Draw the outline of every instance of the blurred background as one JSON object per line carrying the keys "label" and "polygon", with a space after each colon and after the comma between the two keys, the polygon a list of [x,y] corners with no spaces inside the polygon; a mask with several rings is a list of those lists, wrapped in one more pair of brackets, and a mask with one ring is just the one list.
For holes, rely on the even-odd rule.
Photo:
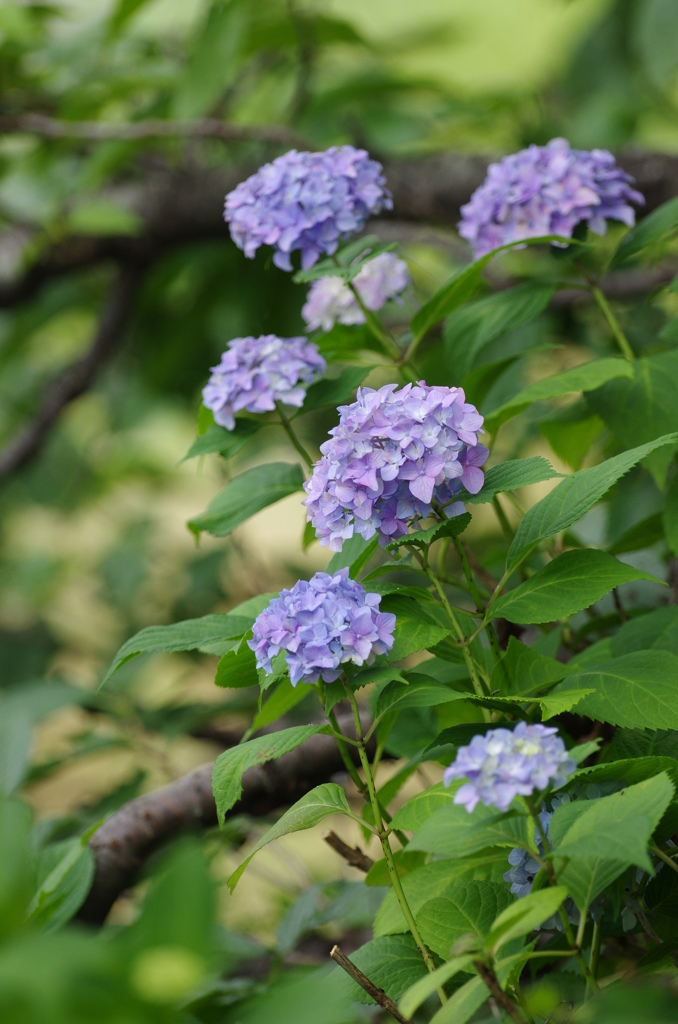
{"label": "blurred background", "polygon": [[[241,335],[302,333],[303,290],[261,256],[249,262],[232,243],[220,216],[224,193],[258,166],[294,145],[317,149],[351,141],[384,162],[402,206],[370,230],[403,242],[417,292],[424,296],[470,256],[454,231],[458,207],[478,184],[491,157],[564,134],[575,147],[677,152],[678,28],[674,0],[239,0],[72,0],[0,2],[0,716],[18,713],[30,726],[12,754],[13,779],[51,837],[71,836],[138,794],[155,789],[214,757],[224,747],[223,732],[246,722],[253,699],[213,688],[214,658],[196,654],[157,655],[129,662],[100,694],[97,685],[120,644],[143,627],[223,611],[256,594],[275,590],[326,565],[328,554],[316,544],[301,554],[304,515],[296,495],[256,516],[225,541],[203,535],[198,547],[186,526],[231,475],[255,463],[291,456],[283,436],[267,430],[226,465],[217,455],[181,462],[195,436],[201,388],[229,339]],[[337,869],[292,839],[257,867],[229,911],[229,925],[270,941],[293,896]],[[513,338],[514,362],[475,384],[488,408],[539,369],[540,354],[517,358],[537,330],[551,362],[576,359],[577,338],[590,340],[603,329],[587,307],[552,309]],[[558,465],[558,433],[527,424],[503,442],[542,451]],[[427,201],[431,169],[447,175],[454,199],[446,210]],[[344,926],[364,927],[371,912],[346,896]],[[626,325],[639,350],[654,310],[648,307]],[[320,413],[303,429],[317,440],[333,422]],[[129,900],[115,910],[119,923],[135,915]],[[480,517],[475,537],[493,528]]]}

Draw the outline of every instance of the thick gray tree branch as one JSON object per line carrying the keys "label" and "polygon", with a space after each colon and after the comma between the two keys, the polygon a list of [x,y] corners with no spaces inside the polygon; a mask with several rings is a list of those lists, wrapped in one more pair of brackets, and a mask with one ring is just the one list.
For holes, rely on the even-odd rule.
{"label": "thick gray tree branch", "polygon": [[[217,826],[217,817],[211,782],[212,764],[206,764],[161,790],[132,800],[108,818],[91,839],[89,844],[97,863],[90,893],[78,914],[78,920],[95,925],[102,924],[116,899],[135,882],[148,858],[163,845],[182,834]],[[345,770],[335,739],[325,735],[316,735],[278,760],[250,768],[242,777],[243,795],[227,817],[239,814],[261,816],[293,803],[311,789]],[[341,718],[340,725],[349,735],[349,720]],[[356,748],[349,747],[350,753],[358,761]]]}
{"label": "thick gray tree branch", "polygon": [[[9,307],[30,299],[50,279],[106,261],[122,262],[159,255],[173,246],[210,239],[220,239],[231,245],[222,215],[224,195],[256,168],[258,161],[235,166],[231,163],[223,168],[189,166],[153,170],[140,182],[116,185],[106,195],[140,216],[143,228],[137,236],[67,237],[45,249],[43,256],[22,274],[0,282],[0,307]],[[459,220],[459,209],[483,179],[491,156],[448,153],[424,158],[384,160],[385,173],[394,197],[394,217],[401,221],[452,228]],[[618,154],[619,163],[637,178],[638,187],[648,200],[643,212],[648,212],[678,193],[678,156],[626,151]]]}
{"label": "thick gray tree branch", "polygon": [[91,347],[83,357],[70,366],[49,385],[40,403],[37,414],[0,453],[0,481],[29,462],[37,453],[66,405],[87,390],[98,370],[112,354],[125,331],[132,310],[142,271],[136,263],[124,267],[110,293]]}

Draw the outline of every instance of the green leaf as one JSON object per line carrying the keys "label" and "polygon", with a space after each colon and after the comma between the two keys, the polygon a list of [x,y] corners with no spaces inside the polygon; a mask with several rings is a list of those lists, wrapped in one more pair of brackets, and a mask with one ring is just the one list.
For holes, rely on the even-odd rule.
{"label": "green leaf", "polygon": [[485,480],[481,491],[474,495],[464,493],[459,497],[466,504],[478,504],[492,501],[495,494],[520,488],[563,476],[554,470],[548,461],[539,455],[525,459],[508,460],[489,470],[485,475]]}
{"label": "green leaf", "polygon": [[102,236],[137,235],[144,229],[144,221],[137,213],[109,199],[98,198],[80,201],[67,215],[67,228],[74,234]]}
{"label": "green leaf", "polygon": [[435,540],[445,537],[458,537],[471,522],[471,516],[468,512],[438,523],[425,530],[416,531],[400,537],[386,544],[386,550],[392,551],[404,546],[416,546],[425,551]]}
{"label": "green leaf", "polygon": [[467,698],[467,693],[455,691],[445,684],[422,676],[415,675],[411,677],[411,682],[394,681],[386,685],[378,696],[375,712],[375,717],[379,718],[389,711],[401,711],[408,708],[417,707],[429,707]]}
{"label": "green leaf", "polygon": [[536,382],[520,392],[513,398],[486,416],[484,426],[491,433],[495,433],[501,425],[536,402],[556,399],[577,392],[595,390],[612,379],[620,377],[633,378],[633,370],[629,361],[623,358],[604,358],[589,362]]}
{"label": "green leaf", "polygon": [[[489,998],[490,993],[480,977],[474,977],[455,992],[448,1000],[435,1014],[429,1024],[465,1024]],[[514,964],[520,960],[522,955],[507,958],[495,965],[495,971],[502,987],[504,987]]]}
{"label": "green leaf", "polygon": [[242,419],[236,421],[235,427],[232,431],[213,423],[208,426],[207,430],[196,438],[181,462],[207,454],[218,453],[224,457],[229,458],[236,454],[260,429],[260,424],[252,420]]}
{"label": "green leaf", "polygon": [[6,707],[6,700],[0,700],[0,798],[14,792],[24,780],[29,769],[32,734],[32,724],[29,715],[20,706]]}
{"label": "green leaf", "polygon": [[577,705],[577,713],[610,724],[629,728],[666,729],[678,729],[678,657],[664,650],[646,650],[635,652],[569,675],[553,691],[554,695],[584,688],[591,690]]}
{"label": "green leaf", "polygon": [[410,843],[411,849],[423,849],[436,855],[450,857],[462,857],[494,846],[532,848],[528,838],[528,820],[525,815],[513,814],[498,814],[494,808],[478,805],[470,815],[463,805],[450,804],[435,811],[416,832]]}
{"label": "green leaf", "polygon": [[[635,445],[678,430],[678,350],[674,349],[634,360],[632,366],[634,377],[629,380],[613,380],[594,393],[587,396],[588,405],[614,433],[623,445]],[[676,441],[674,447],[653,453],[647,465],[659,487],[663,488],[667,470],[673,457]]]}
{"label": "green leaf", "polygon": [[285,835],[313,827],[329,815],[341,813],[354,817],[349,808],[344,790],[341,786],[333,783],[325,783],[313,789],[293,805],[258,841],[248,856],[233,873],[228,880],[229,887],[232,892],[250,861],[257,852],[269,843]]}
{"label": "green leaf", "polygon": [[[479,289],[482,281],[482,272],[498,253],[520,246],[526,246],[554,242],[560,242],[568,245],[573,244],[573,240],[554,235],[550,235],[507,244],[499,247],[483,256],[458,272],[447,282],[420,308],[411,321],[412,334],[415,339],[423,337],[429,329],[464,303]],[[509,326],[503,326],[501,330],[507,330]],[[508,304],[513,304],[511,299]]]}
{"label": "green leaf", "polygon": [[[659,241],[678,227],[678,197],[669,200],[641,219],[639,223],[624,236],[611,262],[610,267],[617,267],[623,264],[643,250]],[[675,13],[672,9],[671,14],[672,18]],[[653,62],[656,57],[653,53]]]}
{"label": "green leaf", "polygon": [[212,774],[212,786],[216,803],[219,823],[223,825],[226,812],[230,810],[239,799],[242,793],[241,779],[246,770],[255,765],[277,759],[297,747],[312,736],[331,732],[328,726],[308,726],[291,727],[271,734],[255,738],[227,750],[217,757]]}
{"label": "green leaf", "polygon": [[[376,986],[383,989],[392,999],[397,1000],[420,978],[428,973],[420,952],[410,935],[393,935],[375,938],[351,954],[351,960]],[[341,988],[349,987],[352,1000],[368,1004],[373,1002],[370,996],[346,975],[342,975]]]}
{"label": "green leaf", "polygon": [[[533,320],[546,308],[552,297],[554,289],[551,285],[534,282],[529,282],[468,303],[452,312],[445,324],[443,332],[443,359],[446,366],[454,369],[454,380],[462,382],[482,359],[478,359],[484,349],[493,341]],[[437,348],[431,359],[440,362],[441,353]]]}
{"label": "green leaf", "polygon": [[[496,855],[459,860],[437,860],[409,872],[401,876],[402,885],[409,906],[415,918],[425,904],[447,890],[451,884],[461,880],[473,880],[475,875],[482,875],[490,872],[497,859]],[[373,926],[375,936],[405,932],[408,927],[394,891],[390,890],[386,895],[377,913]],[[504,860],[503,852],[499,855]],[[408,851],[413,855],[416,851]]]}
{"label": "green leaf", "polygon": [[95,866],[93,854],[85,841],[79,837],[50,845],[41,851],[38,861],[38,887],[28,911],[28,916],[31,923],[48,932],[56,930],[73,917],[87,896],[93,879]]}
{"label": "green leaf", "polygon": [[310,386],[307,391],[301,411],[303,413],[329,407],[335,408],[353,400],[356,388],[361,384],[372,368],[368,366],[353,366],[345,369],[336,377],[323,379]]}
{"label": "green leaf", "polygon": [[486,949],[495,956],[500,947],[509,941],[529,934],[541,925],[556,912],[568,895],[566,886],[559,885],[532,892],[514,902],[499,913],[493,923],[485,941]]}
{"label": "green leaf", "polygon": [[608,547],[608,551],[613,555],[617,555],[644,549],[651,546],[660,541],[666,532],[667,542],[670,528],[667,522],[663,522],[662,512],[657,512],[640,521],[616,537]]}
{"label": "green leaf", "polygon": [[411,1017],[421,1005],[443,985],[461,971],[465,971],[471,965],[473,958],[470,954],[451,959],[442,965],[435,971],[416,982],[408,989],[399,1001],[398,1008],[404,1017]]}
{"label": "green leaf", "polygon": [[552,817],[549,828],[559,880],[567,886],[580,909],[584,910],[609,881],[630,865],[635,865],[652,874],[653,868],[647,853],[647,844],[674,795],[674,786],[664,772],[655,777],[601,799],[571,803],[557,808]]}
{"label": "green leaf", "polygon": [[256,732],[280,718],[308,696],[310,691],[306,690],[304,686],[293,687],[288,677],[279,682],[271,696],[263,705],[261,709],[255,716],[252,722],[251,729],[252,733]]}
{"label": "green leaf", "polygon": [[198,538],[201,531],[206,531],[217,537],[227,536],[239,525],[261,510],[302,489],[304,477],[299,464],[273,463],[252,468],[237,476],[220,491],[210,503],[206,512],[189,521],[188,526]]}
{"label": "green leaf", "polygon": [[662,517],[664,531],[667,543],[669,547],[674,554],[678,554],[678,473],[675,473],[669,483],[666,494]]}
{"label": "green leaf", "polygon": [[393,816],[393,827],[399,830],[416,831],[431,815],[434,811],[452,803],[455,790],[447,787],[441,782],[410,798]]}
{"label": "green leaf", "polygon": [[249,630],[238,646],[227,651],[220,660],[216,670],[215,684],[222,687],[239,688],[258,685],[259,679],[254,652],[248,646],[247,639],[252,637]]}
{"label": "green leaf", "polygon": [[515,569],[526,556],[541,540],[559,533],[577,521],[626,473],[649,454],[659,448],[671,444],[678,444],[678,432],[661,437],[616,456],[597,466],[581,470],[561,482],[545,497],[528,511],[517,530],[507,556],[507,572]]}
{"label": "green leaf", "polygon": [[348,567],[350,579],[356,579],[358,575],[373,553],[377,548],[379,539],[377,535],[367,541],[359,534],[355,533],[351,538],[343,542],[342,550],[334,554],[327,566],[327,572],[333,574],[343,568]]}
{"label": "green leaf", "polygon": [[381,610],[395,613],[396,619],[394,646],[388,654],[389,661],[395,663],[421,650],[430,649],[450,634],[452,627],[442,626],[432,620],[421,606],[409,598],[398,595],[390,595],[382,600]]}
{"label": "green leaf", "polygon": [[478,940],[478,946],[482,946],[482,940],[497,916],[514,900],[506,885],[485,880],[481,881],[468,880],[454,883],[439,896],[425,903],[416,915],[416,922],[424,941],[432,951],[446,959],[457,942],[464,936],[471,934]]}
{"label": "green leaf", "polygon": [[576,612],[589,607],[614,588],[632,580],[645,579],[662,582],[655,577],[617,560],[606,552],[594,549],[566,551],[549,563],[526,581],[492,603],[488,610],[488,617],[506,619],[511,622],[523,624],[538,624],[568,617]]}
{"label": "green leaf", "polygon": [[146,653],[167,653],[205,649],[207,645],[220,644],[225,641],[239,639],[250,629],[256,616],[241,615],[236,612],[224,614],[213,614],[194,619],[181,621],[172,625],[147,627],[125,642],[116,655],[101,684],[103,686],[121,666],[136,656]]}
{"label": "green leaf", "polygon": [[188,120],[207,114],[235,77],[240,64],[239,58],[244,41],[248,19],[248,7],[235,0],[214,0],[207,9],[207,16],[191,54],[184,75],[180,78],[172,107],[173,116],[180,120]]}
{"label": "green leaf", "polygon": [[510,637],[507,650],[500,663],[493,668],[490,684],[490,692],[503,692],[508,695],[525,696],[537,694],[541,690],[561,680],[566,672],[564,665],[553,658],[548,657],[529,647],[514,637]]}
{"label": "green leaf", "polygon": [[110,35],[118,33],[137,12],[139,10],[148,3],[148,0],[118,0],[109,16],[108,29]]}

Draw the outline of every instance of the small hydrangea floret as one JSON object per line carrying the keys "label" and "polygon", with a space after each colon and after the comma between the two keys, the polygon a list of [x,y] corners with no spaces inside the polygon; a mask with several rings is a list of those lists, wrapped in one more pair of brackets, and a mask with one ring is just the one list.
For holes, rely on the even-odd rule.
{"label": "small hydrangea floret", "polygon": [[470,744],[459,748],[455,762],[443,773],[446,786],[456,779],[467,779],[454,795],[454,803],[464,806],[471,813],[479,802],[506,811],[516,796],[530,796],[533,792],[563,785],[576,767],[556,729],[539,724],[520,722],[513,731],[501,728],[474,737]]}
{"label": "small hydrangea floret", "polygon": [[632,187],[633,178],[618,167],[611,153],[597,149],[590,151],[572,149],[566,139],[556,137],[543,147],[532,145],[489,166],[486,179],[461,209],[460,235],[469,241],[477,258],[500,246],[526,239],[555,234],[569,239],[578,224],[585,221],[594,232],[605,234],[607,219],[618,220],[629,226],[635,223],[635,212],[630,203],[644,204],[644,197]]}
{"label": "small hydrangea floret", "polygon": [[464,503],[454,500],[463,487],[476,494],[485,482],[481,468],[490,453],[477,439],[484,420],[473,405],[466,403],[463,389],[417,383],[397,390],[396,384],[358,390],[356,402],[339,408],[339,424],[330,431],[331,438],[320,447],[322,457],[314,466],[311,478],[305,483],[307,515],[321,544],[337,552],[355,532],[368,540],[377,533],[382,544],[407,533],[412,524],[431,515],[434,502],[448,518],[464,511]]}
{"label": "small hydrangea floret", "polygon": [[349,578],[347,567],[333,574],[318,572],[308,581],[298,581],[290,590],[284,589],[258,616],[253,626],[253,638],[247,642],[256,655],[258,668],[273,672],[272,661],[280,652],[284,651],[293,687],[299,682],[314,684],[320,679],[329,683],[339,678],[344,663],[358,665],[371,664],[376,656],[387,653],[394,644],[395,615],[379,611],[380,595],[368,592],[358,583]]}
{"label": "small hydrangea floret", "polygon": [[[320,329],[327,332],[337,323],[348,325],[356,325],[365,323],[365,316],[350,288],[337,276],[327,276],[313,282],[302,310],[302,315],[308,330]],[[382,253],[365,263],[352,282],[365,307],[373,312],[381,309],[387,301],[399,295],[411,283],[406,262],[392,253]]]}
{"label": "small hydrangea floret", "polygon": [[274,246],[273,262],[284,271],[293,269],[289,254],[300,249],[302,268],[309,269],[322,254],[332,255],[342,240],[362,230],[368,218],[392,207],[392,201],[379,163],[371,159],[366,151],[345,145],[314,153],[292,150],[261,168],[227,195],[224,215],[235,243],[250,259],[261,245]]}
{"label": "small hydrangea floret", "polygon": [[326,364],[316,345],[302,336],[283,339],[272,334],[258,337],[236,338],[230,342],[218,365],[211,368],[212,374],[203,391],[203,404],[213,411],[215,422],[230,430],[234,429],[236,413],[245,410],[254,413],[272,412],[277,401],[287,405],[301,407],[306,395],[306,387],[318,379],[326,369]]}

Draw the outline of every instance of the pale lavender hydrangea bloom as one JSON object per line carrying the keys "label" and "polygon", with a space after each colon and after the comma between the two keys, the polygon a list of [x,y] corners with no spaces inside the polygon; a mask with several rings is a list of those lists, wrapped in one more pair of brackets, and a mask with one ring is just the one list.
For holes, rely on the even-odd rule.
{"label": "pale lavender hydrangea bloom", "polygon": [[419,384],[396,389],[396,384],[358,390],[356,402],[339,408],[340,423],[330,431],[331,438],[321,446],[322,458],[315,464],[311,478],[305,483],[307,515],[321,544],[337,552],[355,532],[368,539],[378,532],[381,543],[405,534],[416,519],[430,516],[433,502],[444,507],[448,517],[464,512],[463,503],[453,501],[463,488],[477,494],[485,479],[480,467],[488,457],[488,449],[477,441],[484,420],[473,405],[466,403],[463,389]]}
{"label": "pale lavender hydrangea bloom", "polygon": [[[313,282],[302,310],[302,315],[308,330],[321,329],[328,332],[336,322],[347,325],[364,324],[365,317],[350,288],[338,276],[327,276]],[[407,263],[392,253],[386,252],[378,255],[364,265],[353,280],[353,284],[366,308],[372,311],[380,310],[389,299],[396,298],[408,285],[410,281]]]}
{"label": "pale lavender hydrangea bloom", "polygon": [[604,235],[607,219],[619,220],[630,226],[636,221],[631,202],[644,203],[644,197],[630,185],[635,180],[618,167],[612,154],[603,150],[573,150],[565,139],[555,138],[543,147],[532,145],[489,166],[486,180],[473,194],[468,204],[461,207],[462,219],[459,225],[459,234],[470,242],[476,258],[502,245],[526,239],[554,234],[570,238],[578,222],[586,221],[593,231]]}
{"label": "pale lavender hydrangea bloom", "polygon": [[444,773],[444,781],[447,786],[455,779],[464,778],[468,780],[455,794],[453,803],[464,805],[470,814],[479,802],[506,811],[516,795],[529,796],[536,790],[542,790],[551,784],[558,786],[563,784],[576,768],[555,728],[538,724],[530,725],[520,721],[513,731],[501,728],[474,737],[470,744],[459,748],[455,761]]}
{"label": "pale lavender hydrangea bloom", "polygon": [[371,663],[376,655],[385,654],[394,644],[395,614],[379,612],[380,595],[369,593],[358,583],[349,578],[347,567],[332,575],[319,571],[308,581],[298,581],[290,590],[284,589],[259,615],[253,624],[253,638],[247,642],[257,656],[257,667],[272,672],[272,660],[284,650],[293,687],[300,681],[311,684],[321,678],[327,683],[339,678],[342,664],[349,662],[358,666]]}
{"label": "pale lavender hydrangea bloom", "polygon": [[257,337],[236,338],[230,342],[218,365],[212,368],[212,374],[207,385],[203,389],[203,404],[213,411],[215,422],[231,430],[235,428],[235,413],[244,410],[255,413],[273,411],[276,401],[301,408],[306,394],[306,387],[322,376],[327,367],[315,344],[302,337],[282,339],[272,334]]}
{"label": "pale lavender hydrangea bloom", "polygon": [[290,252],[301,249],[301,264],[304,269],[311,268],[322,253],[333,255],[341,240],[361,230],[369,217],[393,206],[380,163],[370,159],[367,151],[346,145],[315,153],[291,151],[263,166],[252,176],[240,184],[226,197],[224,218],[229,224],[233,241],[250,259],[262,244],[275,247],[273,262],[282,270],[291,270]]}

